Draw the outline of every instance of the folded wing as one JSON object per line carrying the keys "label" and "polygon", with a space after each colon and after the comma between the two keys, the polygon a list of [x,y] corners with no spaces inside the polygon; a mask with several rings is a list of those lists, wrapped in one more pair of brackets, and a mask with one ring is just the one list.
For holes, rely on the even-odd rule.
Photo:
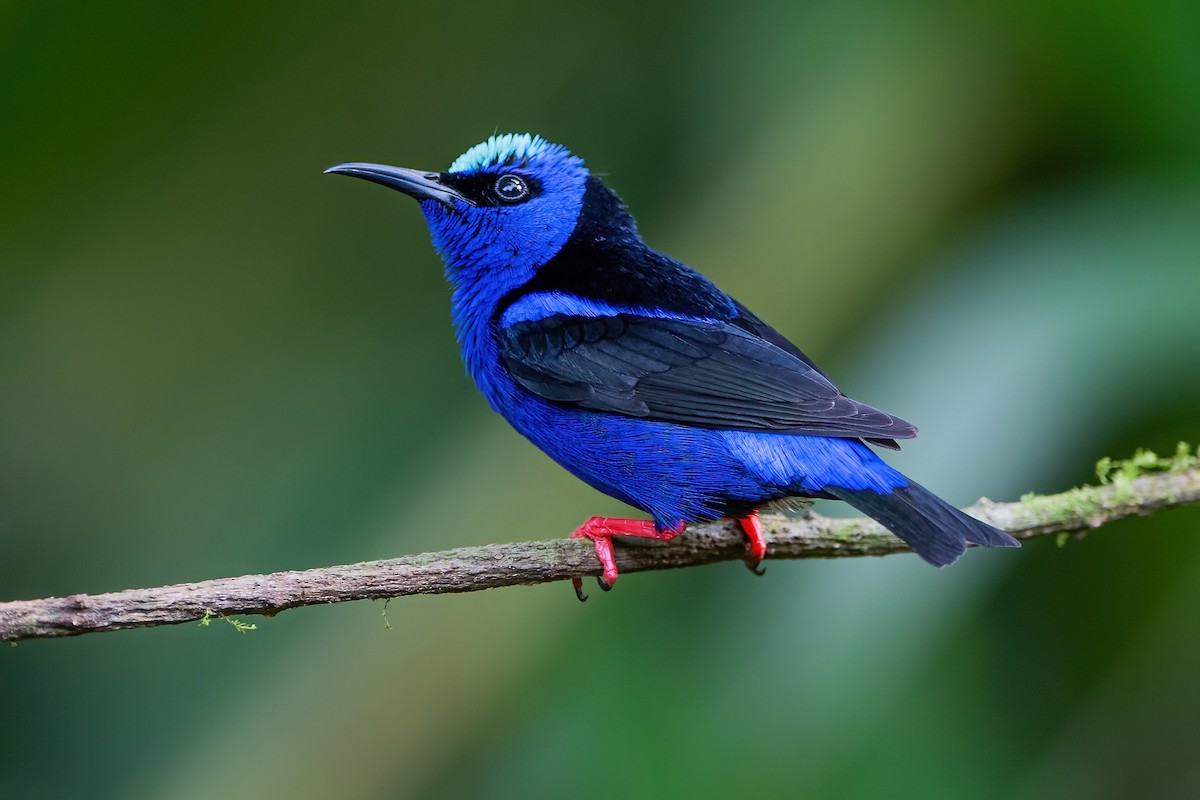
{"label": "folded wing", "polygon": [[522,387],[552,402],[628,416],[701,427],[883,440],[910,438],[917,434],[914,425],[844,396],[812,363],[749,330],[726,321],[619,313],[603,316],[550,315],[543,318],[516,322],[499,330],[503,366]]}

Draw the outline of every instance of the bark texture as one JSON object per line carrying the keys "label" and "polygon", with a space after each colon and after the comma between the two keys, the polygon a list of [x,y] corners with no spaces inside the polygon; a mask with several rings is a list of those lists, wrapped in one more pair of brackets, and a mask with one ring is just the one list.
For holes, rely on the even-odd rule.
{"label": "bark texture", "polygon": [[[350,565],[217,579],[144,589],[0,603],[0,641],[14,641],[182,623],[214,617],[266,615],[301,606],[410,595],[476,591],[506,586],[535,584],[600,573],[590,542],[562,538],[462,548]],[[1194,468],[1166,474],[1155,474],[1102,486],[1086,486],[1055,495],[1027,497],[1013,504],[984,501],[967,511],[1021,539],[1050,534],[1082,533],[1123,517],[1148,514],[1166,507],[1200,502],[1200,469]],[[767,559],[875,556],[907,551],[905,545],[870,519],[832,519],[811,515],[795,518],[763,514],[761,523],[768,542]],[[697,526],[669,543],[633,540],[617,545],[617,563],[623,573],[693,566],[743,558],[743,537],[733,522]]]}

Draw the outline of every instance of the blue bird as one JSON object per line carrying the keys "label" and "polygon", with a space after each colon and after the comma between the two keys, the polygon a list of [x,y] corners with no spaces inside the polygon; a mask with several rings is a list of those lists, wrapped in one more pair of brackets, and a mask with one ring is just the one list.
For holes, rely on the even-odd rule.
{"label": "blue bird", "polygon": [[761,506],[790,498],[842,499],[886,526],[927,562],[941,567],[955,561],[970,543],[991,547],[1019,547],[1013,537],[961,512],[887,465],[867,444],[894,449],[918,432],[910,423],[844,396],[807,355],[700,273],[646,245],[620,198],[566,149],[535,135],[495,135],[456,158],[447,173],[349,162],[326,170],[378,183],[417,198],[452,288],[453,320],[466,368],[491,406],[545,453],[587,484],[651,515],[652,521],[592,517],[572,535],[593,540],[606,590],[618,579],[611,537],[622,534],[669,540],[692,523],[726,517],[738,520],[747,537],[747,565],[756,570],[767,549],[757,517]]}

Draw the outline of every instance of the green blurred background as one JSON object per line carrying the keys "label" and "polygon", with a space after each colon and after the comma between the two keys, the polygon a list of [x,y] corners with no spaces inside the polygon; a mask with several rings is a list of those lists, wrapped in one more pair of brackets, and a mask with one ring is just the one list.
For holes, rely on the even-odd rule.
{"label": "green blurred background", "polygon": [[[340,3],[2,4],[0,16],[0,600],[89,592],[354,561],[453,546],[563,535],[589,515],[622,510],[561,471],[487,410],[458,361],[439,264],[412,201],[320,171],[348,159],[437,168],[494,131],[534,131],[570,146],[626,197],[650,243],[702,269],[813,355],[849,393],[917,422],[923,436],[891,460],[956,503],[1058,490],[1089,479],[1096,458],[1197,440],[1200,382],[1200,5],[1017,1],[989,9],[935,0],[822,3],[531,3]],[[761,581],[736,564],[628,577],[581,607],[566,584],[392,602],[360,603],[287,612],[248,634],[191,625],[28,644],[0,651],[0,798],[531,797],[1200,797],[1200,509],[1115,524],[1062,548],[1040,540],[1017,552],[972,552],[951,570],[934,571],[910,556],[771,564]]]}

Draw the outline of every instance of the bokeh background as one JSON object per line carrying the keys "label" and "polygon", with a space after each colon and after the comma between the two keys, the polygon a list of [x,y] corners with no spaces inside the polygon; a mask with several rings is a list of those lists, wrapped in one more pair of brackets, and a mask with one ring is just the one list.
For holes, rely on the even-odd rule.
{"label": "bokeh background", "polygon": [[[651,243],[704,270],[821,362],[847,392],[917,422],[923,436],[891,460],[956,503],[1062,489],[1089,479],[1096,458],[1200,439],[1200,4],[1021,0],[991,7],[944,2],[557,3],[395,3],[2,4],[0,19],[0,600],[88,592],[341,563],[454,546],[565,534],[588,515],[623,510],[565,474],[490,413],[463,373],[449,324],[448,295],[417,208],[400,195],[320,172],[348,159],[437,168],[494,131],[537,131],[572,148],[626,197]],[[1200,509],[1113,524],[1079,542],[1034,541],[1018,552],[972,552],[951,570],[934,571],[910,556],[771,564],[762,580],[735,564],[623,578],[617,591],[579,606],[566,584],[392,602],[360,603],[288,612],[241,636],[231,626],[184,626],[25,644],[0,651],[0,798],[541,797],[1200,797]]]}

